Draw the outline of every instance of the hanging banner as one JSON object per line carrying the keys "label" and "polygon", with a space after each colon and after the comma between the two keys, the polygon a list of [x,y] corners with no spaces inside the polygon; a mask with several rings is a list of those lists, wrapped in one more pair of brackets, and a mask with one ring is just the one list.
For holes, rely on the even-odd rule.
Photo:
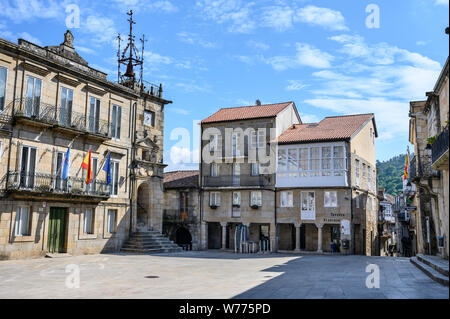
{"label": "hanging banner", "polygon": [[341,221],[341,234],[344,235],[350,235],[350,221],[345,219],[344,219],[342,220]]}

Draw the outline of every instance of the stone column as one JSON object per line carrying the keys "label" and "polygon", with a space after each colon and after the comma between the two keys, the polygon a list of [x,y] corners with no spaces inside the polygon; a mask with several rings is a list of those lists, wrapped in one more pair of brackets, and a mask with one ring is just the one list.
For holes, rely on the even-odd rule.
{"label": "stone column", "polygon": [[323,224],[316,224],[316,225],[318,229],[318,247],[317,251],[318,253],[322,253],[323,252],[322,243]]}
{"label": "stone column", "polygon": [[221,249],[224,250],[226,249],[226,234],[227,226],[227,222],[222,222],[220,223],[222,227],[222,244]]}
{"label": "stone column", "polygon": [[295,250],[296,252],[300,252],[300,246],[301,248],[300,241],[300,230],[301,224],[297,224],[296,222],[295,226],[296,230],[296,235]]}
{"label": "stone column", "polygon": [[269,233],[269,238],[270,252],[277,252],[278,250],[278,242],[277,225],[275,224],[270,224]]}

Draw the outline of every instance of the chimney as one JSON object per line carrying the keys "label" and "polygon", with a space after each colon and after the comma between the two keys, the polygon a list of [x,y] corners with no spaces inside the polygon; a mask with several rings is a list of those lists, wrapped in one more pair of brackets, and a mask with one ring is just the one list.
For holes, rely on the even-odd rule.
{"label": "chimney", "polygon": [[255,105],[260,106],[261,106],[261,102],[258,98],[255,102]]}

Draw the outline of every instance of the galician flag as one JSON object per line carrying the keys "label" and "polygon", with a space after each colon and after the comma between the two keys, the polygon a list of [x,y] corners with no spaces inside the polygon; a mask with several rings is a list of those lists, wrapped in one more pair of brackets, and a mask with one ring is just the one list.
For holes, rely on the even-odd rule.
{"label": "galician flag", "polygon": [[107,179],[107,185],[110,185],[111,183],[111,157],[110,153],[108,153],[106,161],[103,167],[103,169],[106,173]]}
{"label": "galician flag", "polygon": [[63,180],[67,180],[69,176],[70,157],[70,151],[71,149],[70,146],[66,153],[64,163],[63,165],[62,176],[61,176]]}
{"label": "galician flag", "polygon": [[84,159],[82,164],[81,167],[87,171],[86,174],[86,179],[85,181],[87,186],[92,180],[93,178],[92,165],[91,150],[90,148],[88,153]]}

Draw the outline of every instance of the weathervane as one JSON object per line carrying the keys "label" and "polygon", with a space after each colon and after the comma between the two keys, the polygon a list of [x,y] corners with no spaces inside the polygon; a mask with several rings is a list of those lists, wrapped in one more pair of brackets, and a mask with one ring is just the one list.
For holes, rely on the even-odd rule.
{"label": "weathervane", "polygon": [[[128,38],[128,43],[124,50],[121,52],[120,46],[121,44],[121,37],[120,32],[117,37],[118,43],[118,51],[117,55],[118,59],[118,82],[123,85],[129,87],[133,89],[135,88],[135,84],[139,83],[142,89],[143,85],[143,63],[144,49],[145,35],[140,39],[142,46],[141,54],[139,55],[138,51],[135,45],[135,37],[133,34],[133,24],[137,24],[133,20],[133,11],[131,10],[126,14],[130,17],[127,21],[129,22],[130,26]],[[135,66],[140,66],[140,77],[139,81],[136,80],[136,76],[134,70]],[[126,65],[126,70],[122,76],[121,71],[121,65]]]}

